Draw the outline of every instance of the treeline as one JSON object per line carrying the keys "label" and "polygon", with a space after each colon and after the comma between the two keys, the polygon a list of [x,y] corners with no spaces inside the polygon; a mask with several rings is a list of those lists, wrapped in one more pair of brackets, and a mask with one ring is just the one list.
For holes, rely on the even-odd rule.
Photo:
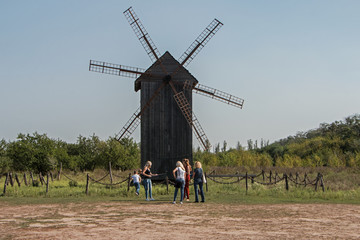
{"label": "treeline", "polygon": [[247,150],[238,143],[235,149],[231,149],[227,150],[227,145],[225,140],[221,148],[219,144],[215,145],[214,153],[200,151],[199,149],[194,152],[194,159],[203,162],[209,166],[225,166],[229,167],[234,166],[263,167],[277,166],[282,167],[317,167],[321,166],[340,167],[360,167],[360,115],[358,114],[346,118],[342,121],[336,121],[330,124],[324,123],[320,124],[319,128],[305,132],[299,132],[294,136],[290,136],[285,139],[282,139],[271,144],[267,141],[261,140],[259,145],[257,141],[248,140]]}
{"label": "treeline", "polygon": [[[339,167],[360,167],[360,115],[358,114],[346,118],[342,121],[336,121],[330,124],[325,123],[320,124],[319,128],[305,132],[300,132],[293,136],[282,139],[271,144],[267,141],[261,140],[260,142],[248,140],[246,149],[238,143],[236,147],[228,149],[225,140],[222,145],[216,144],[213,152],[202,151],[198,148],[193,154],[193,161],[200,161],[207,166],[216,166],[235,167],[239,166],[252,167],[318,167],[322,166]],[[23,171],[29,170],[39,172],[45,172],[57,168],[61,161],[63,168],[75,171],[93,170],[97,168],[107,168],[110,161],[113,169],[126,170],[140,167],[140,146],[131,139],[122,139],[121,143],[111,137],[104,142],[94,135],[87,138],[79,135],[76,143],[69,143],[59,140],[51,139],[45,134],[34,133],[33,135],[19,134],[15,141],[9,142],[0,140],[0,173],[8,170]]]}
{"label": "treeline", "polygon": [[120,142],[112,138],[105,141],[100,140],[97,136],[85,137],[79,136],[76,143],[67,143],[61,140],[50,139],[46,134],[41,134],[35,133],[31,135],[19,134],[15,141],[9,142],[2,140],[0,142],[0,172],[5,172],[9,170],[22,171],[46,172],[58,168],[61,162],[63,168],[78,171],[93,170],[96,168],[107,168],[110,161],[113,169],[124,170],[136,168],[140,165],[140,153],[139,146],[131,139],[124,139]]}

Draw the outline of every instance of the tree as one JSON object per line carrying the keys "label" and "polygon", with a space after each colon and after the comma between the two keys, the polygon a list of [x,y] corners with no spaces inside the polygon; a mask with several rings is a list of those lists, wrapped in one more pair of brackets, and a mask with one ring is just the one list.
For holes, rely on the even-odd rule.
{"label": "tree", "polygon": [[13,169],[21,171],[28,170],[32,170],[44,173],[54,168],[55,165],[54,158],[55,141],[48,138],[46,134],[38,134],[36,131],[32,136],[28,134],[27,135],[21,134],[18,135],[17,140],[8,144],[7,152],[7,156],[11,159]]}

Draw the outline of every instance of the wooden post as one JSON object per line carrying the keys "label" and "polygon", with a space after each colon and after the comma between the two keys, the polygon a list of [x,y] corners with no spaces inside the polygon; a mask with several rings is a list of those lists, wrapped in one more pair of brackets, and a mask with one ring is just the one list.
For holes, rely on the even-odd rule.
{"label": "wooden post", "polygon": [[42,186],[43,184],[41,171],[39,174],[39,179]]}
{"label": "wooden post", "polygon": [[87,173],[87,177],[86,186],[86,192],[85,190],[86,195],[88,195],[89,183],[89,173]]}
{"label": "wooden post", "polygon": [[319,174],[321,173],[318,173],[315,184],[315,191],[317,191],[318,184],[320,176],[319,178]]}
{"label": "wooden post", "polygon": [[30,176],[32,181],[32,187],[34,183],[33,175],[32,172],[30,172]]}
{"label": "wooden post", "polygon": [[10,171],[9,176],[9,181],[12,187],[13,187],[14,183],[13,182],[12,174]]}
{"label": "wooden post", "polygon": [[248,174],[247,171],[245,176],[246,188],[246,194],[247,196],[248,188]]}
{"label": "wooden post", "polygon": [[288,177],[286,173],[284,174],[285,182],[285,187],[287,191],[289,190],[288,179]]}
{"label": "wooden post", "polygon": [[128,192],[130,189],[130,185],[131,177],[131,173],[129,173],[128,182]]}
{"label": "wooden post", "polygon": [[111,162],[109,162],[109,169],[110,181],[111,185],[113,183],[113,179],[111,166]]}
{"label": "wooden post", "polygon": [[263,182],[265,182],[265,171],[263,169],[262,171],[261,175],[262,173]]}
{"label": "wooden post", "polygon": [[208,184],[206,172],[203,174],[205,175],[206,183],[205,182],[206,188],[206,192],[208,192]]}
{"label": "wooden post", "polygon": [[21,186],[21,184],[18,177],[16,173],[15,174],[15,179],[19,187]]}
{"label": "wooden post", "polygon": [[48,193],[49,185],[49,172],[47,173],[46,186],[46,195]]}
{"label": "wooden post", "polygon": [[3,194],[4,196],[6,194],[6,190],[9,179],[9,173],[7,173],[4,185]]}
{"label": "wooden post", "polygon": [[24,176],[24,182],[25,186],[28,186],[26,174],[25,172],[23,178]]}
{"label": "wooden post", "polygon": [[269,175],[270,183],[272,182],[272,172],[271,169],[269,174],[270,176]]}
{"label": "wooden post", "polygon": [[306,188],[307,184],[307,180],[306,182],[307,177],[307,173],[305,171],[304,178],[304,185]]}
{"label": "wooden post", "polygon": [[62,162],[60,162],[60,168],[58,172],[58,177],[57,175],[59,181],[61,178],[62,166]]}
{"label": "wooden post", "polygon": [[168,177],[166,174],[165,181],[166,185],[167,193],[169,193],[169,187],[168,189],[169,182]]}
{"label": "wooden post", "polygon": [[320,184],[324,193],[325,190],[324,184],[323,181],[323,177],[321,173],[320,176]]}
{"label": "wooden post", "polygon": [[296,185],[298,185],[298,182],[299,174],[300,173],[296,172]]}

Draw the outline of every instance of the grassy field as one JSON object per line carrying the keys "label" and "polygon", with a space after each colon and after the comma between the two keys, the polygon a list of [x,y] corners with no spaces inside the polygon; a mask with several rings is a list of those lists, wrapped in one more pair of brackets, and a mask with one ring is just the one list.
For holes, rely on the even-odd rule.
{"label": "grassy field", "polygon": [[[268,186],[249,182],[248,192],[246,189],[244,180],[233,184],[220,184],[208,179],[208,190],[205,194],[207,203],[242,204],[269,204],[292,203],[337,203],[360,204],[359,171],[351,169],[308,169],[295,169],[301,176],[304,171],[306,171],[310,179],[314,179],[318,171],[324,173],[325,193],[319,187],[316,192],[313,186],[297,186],[293,183],[289,181],[289,191],[286,190],[284,181],[274,185]],[[144,190],[142,186],[139,197],[135,195],[133,186],[128,192],[127,186],[127,182],[114,186],[107,186],[92,182],[89,184],[89,194],[85,195],[86,181],[86,173],[80,173],[76,174],[69,172],[65,172],[74,182],[63,176],[60,181],[54,180],[50,180],[48,193],[46,193],[46,186],[40,184],[36,187],[32,186],[25,186],[23,182],[20,188],[15,181],[14,186],[8,185],[7,187],[6,194],[0,197],[0,202],[7,202],[15,204],[34,203],[55,203],[78,202],[119,201],[140,202],[144,202]],[[170,185],[168,193],[165,184],[155,184],[153,186],[153,195],[156,200],[161,201],[168,202],[172,201],[174,191],[174,187]],[[101,170],[96,171],[89,173],[94,179],[99,179],[107,173]],[[124,179],[128,176],[128,172],[115,173],[118,177],[114,177],[114,182],[118,182]],[[5,177],[0,178],[0,190],[2,194],[3,192]],[[287,172],[295,170],[277,169],[272,169],[273,172]],[[191,201],[194,201],[193,187],[190,186]],[[223,173],[227,171],[226,169],[216,169],[216,173]],[[234,181],[234,179],[217,179],[223,182]],[[100,182],[109,183],[109,176]]]}

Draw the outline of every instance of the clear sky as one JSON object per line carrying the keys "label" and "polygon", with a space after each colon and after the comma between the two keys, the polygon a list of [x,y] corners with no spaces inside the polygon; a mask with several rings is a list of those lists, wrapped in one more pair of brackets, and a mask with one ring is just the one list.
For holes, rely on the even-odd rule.
{"label": "clear sky", "polygon": [[[89,59],[98,60],[148,69],[151,62],[124,16],[123,11],[132,6],[161,53],[168,51],[177,59],[215,17],[225,24],[187,67],[200,83],[229,93],[245,99],[244,109],[239,109],[194,93],[193,109],[212,144],[225,141],[233,148],[239,140],[246,147],[248,139],[273,141],[318,127],[320,123],[340,120],[359,112],[360,90],[360,1],[304,0],[300,1],[240,0],[228,1],[190,0],[174,1],[162,0],[146,1],[132,0],[114,1],[74,0],[51,1],[47,0],[21,1],[0,0],[0,137],[13,142],[19,133],[46,133],[49,137],[75,143],[79,135],[88,137],[94,134],[105,140],[119,131],[139,106],[140,96],[134,89],[134,79],[103,74],[88,71]],[[133,136],[139,142],[140,136],[138,129]]]}

